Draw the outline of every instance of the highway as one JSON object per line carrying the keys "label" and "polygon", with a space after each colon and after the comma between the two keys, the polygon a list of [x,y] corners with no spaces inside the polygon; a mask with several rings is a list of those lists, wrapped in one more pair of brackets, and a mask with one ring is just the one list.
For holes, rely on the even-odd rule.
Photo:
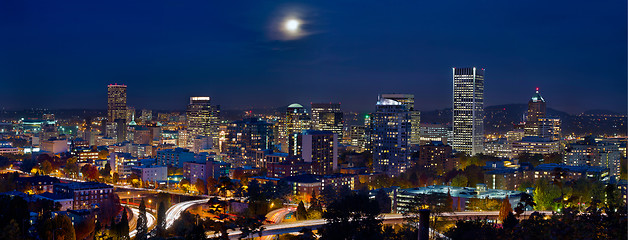
{"label": "highway", "polygon": [[[309,220],[286,223],[268,224],[264,225],[264,231],[262,232],[262,236],[274,235],[281,234],[298,232],[305,227],[313,229],[317,229],[326,223],[326,219],[319,219],[315,220]],[[483,211],[481,212],[454,212],[441,214],[441,217],[460,219],[489,218],[495,218],[499,215],[499,211]],[[381,218],[384,224],[393,224],[402,223],[406,217],[401,214],[384,214]],[[238,239],[243,232],[236,230],[229,232],[229,239]],[[551,214],[551,211],[538,211],[539,213],[546,214]],[[528,211],[522,215],[527,216],[535,211]],[[433,234],[443,235],[433,230],[429,231]],[[219,235],[211,234],[207,234],[211,237],[216,237]]]}
{"label": "highway", "polygon": [[173,224],[180,216],[182,212],[183,212],[194,205],[199,204],[205,203],[209,200],[207,199],[202,199],[198,200],[195,200],[187,201],[175,204],[169,208],[166,212],[166,228],[168,228],[173,225]]}
{"label": "highway", "polygon": [[[132,238],[137,234],[136,225],[137,219],[140,213],[138,208],[132,207],[130,207],[133,212],[133,216],[134,222],[132,227],[131,225],[131,221],[129,221],[130,229],[133,229],[129,232],[129,236]],[[154,228],[156,223],[156,219],[154,215],[148,211],[147,212],[147,224],[148,230]]]}
{"label": "highway", "polygon": [[288,207],[286,208],[282,208],[274,210],[270,212],[266,215],[266,220],[272,224],[281,223],[286,215],[297,210],[293,207]]}
{"label": "highway", "polygon": [[[266,215],[266,221],[272,223],[270,224],[275,224],[280,223],[284,220],[285,216],[289,213],[297,211],[295,207],[284,207],[286,208],[282,208],[274,210],[270,212]],[[261,237],[260,240],[270,240],[274,238],[274,235],[267,235]]]}

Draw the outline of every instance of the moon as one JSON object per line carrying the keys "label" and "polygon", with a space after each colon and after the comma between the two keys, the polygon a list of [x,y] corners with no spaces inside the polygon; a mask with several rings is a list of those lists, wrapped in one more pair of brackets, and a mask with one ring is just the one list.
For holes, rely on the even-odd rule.
{"label": "moon", "polygon": [[301,21],[297,19],[287,19],[284,23],[284,28],[287,32],[292,33],[297,33],[299,30],[301,23]]}

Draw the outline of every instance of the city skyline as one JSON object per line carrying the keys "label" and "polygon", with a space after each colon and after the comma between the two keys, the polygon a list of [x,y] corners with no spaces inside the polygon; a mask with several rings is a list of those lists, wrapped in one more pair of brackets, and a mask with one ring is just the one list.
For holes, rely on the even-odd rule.
{"label": "city skyline", "polygon": [[[229,3],[200,3],[172,6],[165,4],[120,3],[101,6],[94,3],[58,3],[36,7],[25,3],[7,4],[4,25],[0,26],[10,38],[0,40],[0,51],[7,63],[0,66],[0,77],[3,81],[0,97],[3,109],[21,109],[35,107],[56,109],[85,108],[104,109],[102,86],[116,83],[128,85],[128,105],[140,109],[184,109],[189,96],[209,96],[225,109],[276,107],[292,103],[325,102],[340,102],[347,111],[371,111],[377,95],[384,92],[415,94],[417,109],[424,111],[451,107],[450,67],[482,66],[487,69],[486,106],[525,102],[530,90],[539,87],[552,103],[549,107],[574,114],[593,109],[606,109],[621,113],[626,113],[626,43],[625,3],[591,4],[584,2],[552,2],[539,9],[534,2],[518,3],[515,7],[502,2],[465,3],[452,6],[442,3],[392,5],[366,1],[361,8],[346,12],[351,4],[301,3],[251,3],[234,5]],[[279,23],[293,17],[301,21],[288,21],[287,33],[278,33]],[[469,9],[483,15],[477,18],[465,13],[451,15],[461,9]],[[381,18],[379,13],[395,12],[395,17]],[[28,94],[22,94],[25,82],[29,83]],[[461,22],[477,27],[462,27]],[[531,11],[535,13],[532,20],[527,13]],[[223,12],[239,12],[229,16]]]}

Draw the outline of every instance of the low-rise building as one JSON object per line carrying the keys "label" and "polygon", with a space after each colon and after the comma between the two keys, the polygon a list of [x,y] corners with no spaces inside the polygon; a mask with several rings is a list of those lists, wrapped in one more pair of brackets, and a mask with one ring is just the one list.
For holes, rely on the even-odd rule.
{"label": "low-rise building", "polygon": [[137,166],[132,168],[132,172],[139,176],[142,180],[143,181],[153,182],[158,181],[166,181],[167,179],[168,174],[167,167],[165,166],[161,166],[149,165],[147,166]]}
{"label": "low-rise building", "polygon": [[512,144],[512,148],[513,156],[517,156],[522,153],[537,154],[542,154],[542,155],[554,153],[559,152],[560,148],[559,141],[554,141],[548,138],[543,138],[536,136],[527,136],[518,141],[517,141]]}
{"label": "low-rise building", "polygon": [[43,175],[38,175],[31,177],[21,177],[16,179],[16,185],[22,187],[26,191],[32,192],[34,194],[40,194],[46,192],[53,193],[53,186],[55,183],[59,183],[59,180],[56,178]]}
{"label": "low-rise building", "polygon": [[312,174],[312,163],[304,162],[297,159],[291,159],[293,160],[288,160],[278,163],[271,163],[267,164],[267,176],[275,178],[281,178],[299,175],[306,174]]}
{"label": "low-rise building", "polygon": [[158,151],[156,155],[156,160],[159,165],[176,167],[177,168],[182,168],[184,162],[191,162],[196,160],[195,153],[189,151],[189,150],[181,148],[174,149],[169,149]]}
{"label": "low-rise building", "polygon": [[48,153],[57,154],[67,152],[69,148],[68,141],[64,139],[48,139],[50,140],[45,140],[41,141],[40,146],[40,151],[46,152]]}
{"label": "low-rise building", "polygon": [[60,206],[60,211],[64,211],[71,210],[73,206],[73,198],[70,196],[63,194],[57,194],[49,192],[45,192],[37,195],[33,195],[37,198],[42,199],[54,202],[55,206],[58,203]]}
{"label": "low-rise building", "polygon": [[54,193],[62,195],[69,197],[73,199],[72,205],[72,209],[86,209],[91,208],[92,204],[100,204],[108,200],[112,197],[113,187],[109,185],[103,183],[95,182],[74,182],[72,183],[58,183],[54,184]]}

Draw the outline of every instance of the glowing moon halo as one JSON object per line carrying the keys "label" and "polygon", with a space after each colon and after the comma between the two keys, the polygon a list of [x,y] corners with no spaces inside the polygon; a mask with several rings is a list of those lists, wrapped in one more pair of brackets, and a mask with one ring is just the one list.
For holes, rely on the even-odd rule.
{"label": "glowing moon halo", "polygon": [[284,29],[288,31],[288,32],[295,33],[298,31],[301,24],[301,23],[299,20],[295,19],[288,19],[284,24]]}

